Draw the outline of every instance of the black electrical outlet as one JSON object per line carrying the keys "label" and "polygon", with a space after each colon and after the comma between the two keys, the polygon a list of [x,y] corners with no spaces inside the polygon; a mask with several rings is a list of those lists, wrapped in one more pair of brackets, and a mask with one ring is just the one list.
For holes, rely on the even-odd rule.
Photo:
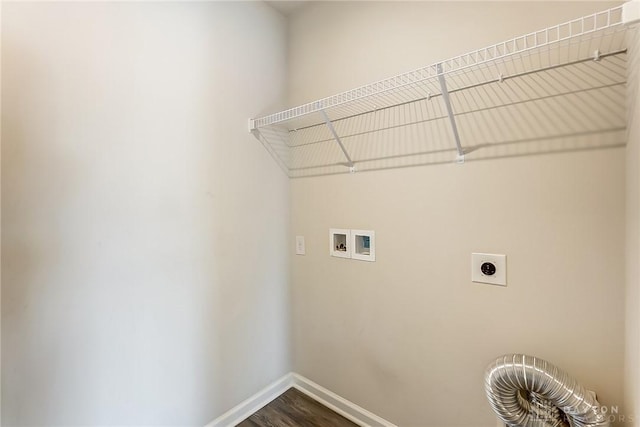
{"label": "black electrical outlet", "polygon": [[481,265],[481,271],[484,275],[489,276],[493,276],[496,272],[496,268],[494,264],[490,262],[486,262]]}

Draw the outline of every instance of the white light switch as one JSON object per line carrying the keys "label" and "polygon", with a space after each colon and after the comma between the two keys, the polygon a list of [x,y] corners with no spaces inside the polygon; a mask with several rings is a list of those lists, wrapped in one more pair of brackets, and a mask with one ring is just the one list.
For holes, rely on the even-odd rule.
{"label": "white light switch", "polygon": [[506,255],[496,254],[472,253],[471,268],[471,279],[473,282],[490,284],[494,285],[507,286],[506,279]]}
{"label": "white light switch", "polygon": [[299,255],[305,255],[305,240],[304,236],[296,236],[296,254]]}

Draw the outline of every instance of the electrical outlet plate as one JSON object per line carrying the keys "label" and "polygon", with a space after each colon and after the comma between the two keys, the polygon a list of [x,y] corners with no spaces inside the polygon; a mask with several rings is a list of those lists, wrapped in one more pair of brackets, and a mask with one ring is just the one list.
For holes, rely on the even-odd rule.
{"label": "electrical outlet plate", "polygon": [[[500,254],[472,253],[471,262],[471,278],[472,282],[489,284],[503,286],[507,286],[506,277],[506,255]],[[492,263],[495,267],[495,273],[491,275],[484,274],[481,269],[481,266],[485,263]]]}
{"label": "electrical outlet plate", "polygon": [[306,252],[305,247],[305,241],[304,236],[296,236],[296,254],[299,255],[305,255]]}

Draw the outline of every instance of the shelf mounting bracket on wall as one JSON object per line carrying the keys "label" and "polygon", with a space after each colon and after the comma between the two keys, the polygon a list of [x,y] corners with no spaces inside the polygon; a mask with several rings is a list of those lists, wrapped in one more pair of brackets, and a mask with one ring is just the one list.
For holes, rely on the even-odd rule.
{"label": "shelf mounting bracket on wall", "polygon": [[343,153],[347,160],[346,165],[348,166],[351,173],[355,172],[355,165],[342,142],[335,129],[330,119],[324,109],[321,109],[320,112],[330,132],[336,141]]}
{"label": "shelf mounting bracket on wall", "polygon": [[456,122],[451,104],[449,93],[447,88],[442,66],[442,62],[437,65],[437,71],[438,79],[440,84],[442,95],[445,105],[451,126],[453,134],[454,139],[456,144],[457,152],[456,163],[464,163],[465,154],[461,144]]}

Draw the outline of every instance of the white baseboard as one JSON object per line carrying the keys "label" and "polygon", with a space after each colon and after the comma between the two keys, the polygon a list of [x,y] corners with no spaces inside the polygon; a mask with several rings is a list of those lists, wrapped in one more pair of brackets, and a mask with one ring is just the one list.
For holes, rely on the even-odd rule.
{"label": "white baseboard", "polygon": [[205,427],[234,427],[238,424],[269,403],[287,390],[293,386],[292,374],[289,373],[269,385],[260,391],[234,407],[222,415],[206,425]]}
{"label": "white baseboard", "polygon": [[236,406],[205,426],[206,427],[234,427],[264,406],[292,387],[296,389],[358,425],[362,427],[398,427],[383,419],[302,376],[295,373],[288,373],[265,388]]}
{"label": "white baseboard", "polygon": [[295,373],[292,373],[293,387],[315,400],[358,425],[364,427],[397,427],[396,425],[378,416],[332,392],[308,379]]}

